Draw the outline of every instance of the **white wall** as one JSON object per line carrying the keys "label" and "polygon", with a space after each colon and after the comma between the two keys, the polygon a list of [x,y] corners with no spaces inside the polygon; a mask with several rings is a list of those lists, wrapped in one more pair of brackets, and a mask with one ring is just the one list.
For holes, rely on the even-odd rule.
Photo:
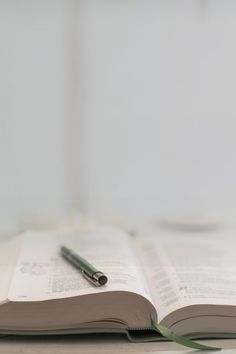
{"label": "white wall", "polygon": [[173,0],[151,1],[114,1],[104,0],[102,1],[85,1],[84,68],[84,83],[85,97],[83,109],[84,113],[86,144],[85,149],[87,193],[85,198],[88,202],[87,208],[92,214],[116,218],[125,218],[135,223],[154,218],[168,210],[217,210],[234,209],[236,204],[236,168],[235,157],[236,141],[235,137],[236,123],[235,91],[236,73],[235,67],[236,57],[236,23],[235,18],[236,4],[234,0],[177,1]]}
{"label": "white wall", "polygon": [[0,92],[1,101],[0,110],[0,159],[1,163],[0,194],[0,227],[1,233],[14,231],[22,228],[26,224],[49,219],[62,208],[65,202],[66,184],[66,148],[65,123],[66,71],[65,44],[65,4],[63,0],[56,1],[16,0],[0,1],[0,65],[1,69]]}
{"label": "white wall", "polygon": [[236,208],[236,167],[234,153],[236,146],[235,132],[236,26],[235,16],[236,4],[234,0],[179,0],[113,0],[40,0],[0,0],[0,64],[1,70],[0,93],[0,151],[1,171],[0,194],[0,230],[16,230],[36,220],[42,223],[69,207],[79,207],[83,212],[105,219],[127,220],[131,223],[141,223],[169,210],[186,209],[224,210]]}

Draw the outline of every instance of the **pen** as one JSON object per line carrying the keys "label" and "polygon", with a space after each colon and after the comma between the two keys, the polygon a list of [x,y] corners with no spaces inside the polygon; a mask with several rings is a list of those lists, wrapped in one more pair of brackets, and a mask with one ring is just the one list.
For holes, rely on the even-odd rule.
{"label": "pen", "polygon": [[86,260],[83,258],[78,254],[72,250],[65,246],[61,246],[61,253],[63,257],[71,263],[77,268],[81,269],[82,273],[84,277],[95,285],[100,286],[100,285],[104,285],[107,283],[108,279],[106,275],[102,272],[98,270]]}

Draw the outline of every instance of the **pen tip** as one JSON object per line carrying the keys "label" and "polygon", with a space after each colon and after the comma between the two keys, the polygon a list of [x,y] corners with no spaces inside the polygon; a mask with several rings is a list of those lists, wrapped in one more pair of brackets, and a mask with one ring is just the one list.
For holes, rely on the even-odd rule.
{"label": "pen tip", "polygon": [[108,279],[105,275],[101,275],[98,280],[99,284],[101,285],[105,285],[107,283]]}

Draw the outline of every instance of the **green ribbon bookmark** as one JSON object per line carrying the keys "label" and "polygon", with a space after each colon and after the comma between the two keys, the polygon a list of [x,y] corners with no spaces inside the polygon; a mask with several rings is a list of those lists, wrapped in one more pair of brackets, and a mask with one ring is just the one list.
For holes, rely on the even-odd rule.
{"label": "green ribbon bookmark", "polygon": [[221,348],[218,348],[205,345],[198,343],[195,342],[185,337],[177,335],[172,331],[166,327],[151,320],[152,325],[153,329],[159,333],[166,338],[184,346],[195,349],[202,350],[221,350]]}

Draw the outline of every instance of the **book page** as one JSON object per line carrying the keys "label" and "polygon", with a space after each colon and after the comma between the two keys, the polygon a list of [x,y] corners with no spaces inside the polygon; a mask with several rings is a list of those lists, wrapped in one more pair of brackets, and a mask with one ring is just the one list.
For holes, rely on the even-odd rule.
{"label": "book page", "polygon": [[147,234],[143,234],[139,239],[139,247],[145,271],[158,314],[158,317],[160,321],[169,313],[184,306],[199,304],[236,305],[236,259],[235,255],[236,243],[235,235],[225,233],[221,234],[206,234],[168,233],[163,232],[161,236],[160,231]]}
{"label": "book page", "polygon": [[[25,234],[22,247],[13,277],[9,293],[9,299],[13,301],[36,301],[76,296],[79,295],[111,291],[132,291],[144,296],[150,300],[150,295],[145,283],[140,266],[131,245],[130,237],[123,232],[112,228],[85,228],[78,231],[69,231],[65,232],[59,231],[30,231]],[[81,271],[76,268],[61,256],[60,248],[63,244],[75,251],[108,277],[108,283],[104,286],[95,286],[82,276]]]}
{"label": "book page", "polygon": [[1,281],[0,292],[0,303],[7,301],[9,289],[17,260],[18,255],[19,253],[21,241],[21,237],[19,236],[17,237],[12,238],[5,240],[1,240],[0,245],[0,277]]}

